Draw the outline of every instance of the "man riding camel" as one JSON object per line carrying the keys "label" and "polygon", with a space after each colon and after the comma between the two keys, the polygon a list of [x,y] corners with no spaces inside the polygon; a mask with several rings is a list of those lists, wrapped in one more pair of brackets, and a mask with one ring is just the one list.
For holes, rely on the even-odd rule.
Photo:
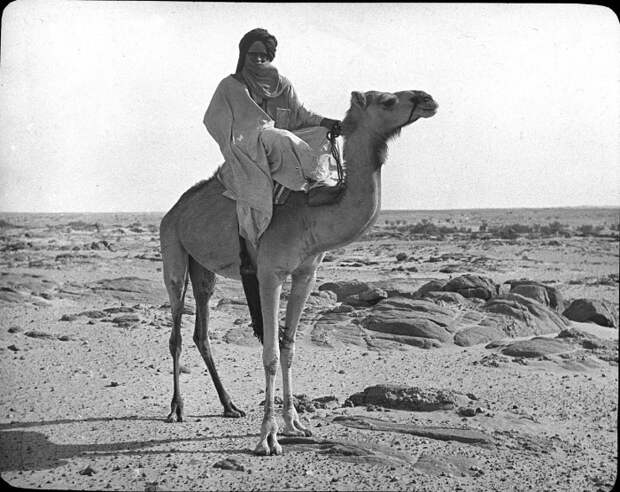
{"label": "man riding camel", "polygon": [[340,121],[323,117],[305,108],[299,100],[291,82],[280,74],[273,64],[277,45],[277,39],[265,29],[257,28],[244,35],[239,44],[239,57],[235,73],[224,78],[219,84],[205,114],[204,123],[208,131],[218,144],[226,161],[216,175],[226,189],[225,195],[236,201],[240,235],[255,247],[261,235],[269,224],[272,215],[274,182],[294,191],[305,191],[318,186],[329,186],[335,184],[330,177],[331,149],[326,134],[329,129],[336,137],[340,132]]}

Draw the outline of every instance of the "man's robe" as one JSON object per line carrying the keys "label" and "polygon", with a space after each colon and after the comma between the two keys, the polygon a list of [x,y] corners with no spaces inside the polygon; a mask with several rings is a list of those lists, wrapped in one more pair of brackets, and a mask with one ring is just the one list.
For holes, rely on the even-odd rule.
{"label": "man's robe", "polygon": [[[294,132],[312,147],[317,156],[326,152],[326,129],[318,127],[323,117],[308,110],[300,103],[292,86],[288,80],[282,77],[286,86],[284,91],[277,97],[265,100],[264,110],[251,98],[246,86],[231,75],[223,79],[218,86],[205,114],[204,123],[208,131],[217,142],[225,161],[219,170],[217,176],[226,189],[225,196],[234,199],[236,203],[240,234],[256,246],[260,237],[270,223],[273,210],[273,178],[264,149],[259,139],[262,130],[273,126]],[[279,173],[298,173],[293,163],[278,170]]]}

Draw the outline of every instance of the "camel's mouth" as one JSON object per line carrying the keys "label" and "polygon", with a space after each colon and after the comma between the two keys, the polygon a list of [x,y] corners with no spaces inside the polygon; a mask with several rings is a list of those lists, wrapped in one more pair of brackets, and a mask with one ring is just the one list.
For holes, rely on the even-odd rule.
{"label": "camel's mouth", "polygon": [[419,103],[417,108],[420,112],[422,117],[429,117],[435,115],[438,109],[438,105],[435,101],[431,99],[430,101],[427,100],[421,103]]}
{"label": "camel's mouth", "polygon": [[419,92],[412,97],[410,97],[410,101],[413,105],[408,119],[406,124],[410,124],[420,118],[429,118],[436,114],[438,107],[438,105],[431,96],[424,93],[420,94]]}

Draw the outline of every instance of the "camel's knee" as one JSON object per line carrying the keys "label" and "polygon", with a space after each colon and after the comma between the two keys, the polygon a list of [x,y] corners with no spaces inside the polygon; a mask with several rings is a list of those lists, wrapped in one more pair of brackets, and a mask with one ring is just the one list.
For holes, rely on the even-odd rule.
{"label": "camel's knee", "polygon": [[283,367],[291,368],[295,357],[295,347],[294,343],[285,347],[281,343],[281,350],[280,361]]}
{"label": "camel's knee", "polygon": [[280,358],[279,350],[275,350],[271,351],[263,350],[263,364],[267,375],[274,375],[277,373],[277,369],[279,364]]}
{"label": "camel's knee", "polygon": [[207,334],[200,332],[198,333],[194,333],[193,337],[193,341],[201,354],[206,353],[210,354],[211,352],[210,342]]}
{"label": "camel's knee", "polygon": [[180,355],[182,348],[182,335],[174,330],[169,339],[169,347],[171,355],[175,356],[176,355]]}

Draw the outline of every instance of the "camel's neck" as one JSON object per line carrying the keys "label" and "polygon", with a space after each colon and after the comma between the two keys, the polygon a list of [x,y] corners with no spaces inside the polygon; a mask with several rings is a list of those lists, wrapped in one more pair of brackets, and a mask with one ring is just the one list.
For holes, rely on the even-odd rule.
{"label": "camel's neck", "polygon": [[317,231],[325,249],[332,249],[349,243],[360,237],[376,218],[380,209],[381,177],[380,173],[383,156],[382,146],[376,144],[372,137],[363,129],[358,129],[345,139],[344,148],[344,156],[346,168],[346,178],[347,188],[341,200],[337,205],[326,208],[320,224],[325,227],[325,231]]}

